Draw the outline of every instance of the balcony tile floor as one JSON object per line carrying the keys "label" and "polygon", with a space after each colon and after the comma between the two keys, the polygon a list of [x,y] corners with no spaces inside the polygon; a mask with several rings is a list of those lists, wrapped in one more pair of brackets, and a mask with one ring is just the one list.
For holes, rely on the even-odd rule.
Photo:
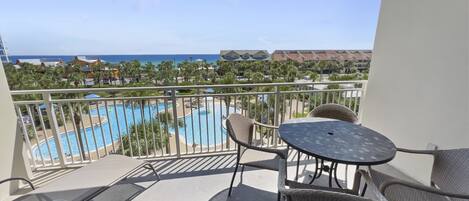
{"label": "balcony tile floor", "polygon": [[[246,168],[241,180],[240,174],[238,172],[234,185],[232,196],[229,198],[227,197],[229,185],[236,160],[236,155],[231,153],[226,153],[222,154],[184,157],[179,159],[168,159],[150,160],[161,176],[161,180],[155,183],[155,176],[149,171],[145,169],[137,172],[125,181],[142,186],[147,189],[133,199],[138,201],[149,200],[165,200],[180,201],[184,200],[207,201],[243,200],[244,201],[254,200],[258,201],[269,200],[277,200],[277,184],[278,174],[274,171],[255,169],[257,168]],[[42,171],[35,172],[35,178],[32,182],[37,186],[42,186],[55,179],[75,169],[71,168],[69,169]],[[342,186],[347,186],[351,187],[353,179],[354,166],[339,165],[338,176]],[[300,167],[300,175],[299,180],[306,182],[310,180],[309,174],[315,169],[314,160],[307,160],[303,156]],[[293,179],[296,171],[296,152],[291,152],[288,161],[289,166],[288,171],[289,179]],[[327,186],[328,176],[327,173],[314,182],[319,185]],[[23,189],[18,193],[25,193],[29,189]],[[393,171],[390,167],[384,166],[387,171]],[[348,178],[349,183],[345,183],[345,178]]]}

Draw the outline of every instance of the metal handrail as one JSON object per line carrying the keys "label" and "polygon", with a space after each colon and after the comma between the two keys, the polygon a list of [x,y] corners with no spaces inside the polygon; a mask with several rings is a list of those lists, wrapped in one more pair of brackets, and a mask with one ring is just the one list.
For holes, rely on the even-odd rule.
{"label": "metal handrail", "polygon": [[[365,94],[366,80],[353,81],[243,84],[146,87],[58,89],[11,91],[12,96],[39,94],[31,99],[41,99],[14,101],[17,114],[24,119],[21,124],[24,138],[27,142],[30,158],[34,169],[38,169],[56,166],[66,167],[90,162],[123,146],[134,144],[138,147],[127,146],[130,156],[139,158],[158,157],[180,157],[195,154],[218,153],[235,150],[235,144],[224,135],[223,121],[226,116],[234,112],[241,113],[250,118],[277,126],[289,118],[295,118],[295,114],[304,114],[323,103],[339,103],[348,107],[359,114],[359,104]],[[282,142],[271,132],[260,129],[257,138],[267,147],[281,146]],[[58,94],[87,93],[106,92],[111,96],[91,99],[79,97],[59,97]],[[160,94],[143,96],[133,95],[126,96],[120,95],[114,97],[112,92],[139,91],[159,91]],[[312,89],[312,85],[361,84],[345,89]],[[205,93],[199,89],[208,88],[237,88],[249,88],[253,89],[227,92]],[[169,122],[168,117],[155,115],[163,112],[172,114],[171,130],[167,130],[170,125],[162,122]],[[149,127],[131,127],[143,119],[152,126]],[[180,89],[189,89],[198,91],[193,94],[175,93]],[[184,118],[184,129],[172,128],[179,123],[178,118]],[[123,141],[124,137],[130,133],[138,133],[139,129],[143,137],[128,137]],[[256,90],[256,87],[273,87],[269,91]],[[82,134],[83,139],[79,139],[79,135],[69,134],[69,132]],[[281,90],[281,86],[293,86],[292,88]],[[170,143],[168,134],[175,139]],[[164,95],[161,90],[172,92]],[[104,126],[106,123],[118,127]],[[71,145],[76,146],[77,151],[72,149]],[[157,117],[148,119],[152,115]],[[268,97],[268,101],[262,97]],[[93,115],[88,111],[94,111]],[[121,149],[121,155],[125,149]]]}
{"label": "metal handrail", "polygon": [[198,85],[176,86],[165,86],[145,87],[141,87],[103,88],[90,88],[68,89],[53,89],[31,90],[19,90],[11,91],[11,95],[24,95],[39,94],[48,93],[52,94],[63,93],[84,93],[95,92],[132,91],[157,90],[169,90],[190,89],[213,88],[224,88],[247,87],[258,87],[291,86],[318,85],[344,84],[352,84],[363,83],[368,82],[365,80],[358,80],[354,81],[339,81],[317,82],[308,82],[296,83],[292,82],[284,83],[267,83],[245,84],[227,84],[205,85]]}

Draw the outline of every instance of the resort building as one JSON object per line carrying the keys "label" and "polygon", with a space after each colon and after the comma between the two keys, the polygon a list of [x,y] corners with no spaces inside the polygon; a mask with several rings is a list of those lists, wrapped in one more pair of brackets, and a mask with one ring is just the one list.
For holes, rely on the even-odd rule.
{"label": "resort building", "polygon": [[60,59],[17,59],[15,63],[17,65],[25,64],[25,63],[37,66],[48,67],[53,67],[62,66],[64,65],[64,61]]}
{"label": "resort building", "polygon": [[83,66],[87,65],[91,66],[103,63],[105,61],[103,61],[99,58],[92,57],[86,56],[76,56],[72,62],[74,64],[82,65]]}
{"label": "resort building", "polygon": [[372,50],[277,50],[273,52],[271,57],[273,61],[280,61],[293,60],[302,63],[306,61],[317,61],[315,62],[324,61],[337,61],[342,63],[349,62],[353,62],[357,68],[367,68],[371,60]]}
{"label": "resort building", "polygon": [[266,61],[271,59],[269,54],[267,50],[221,50],[220,53],[220,61]]}
{"label": "resort building", "polygon": [[0,38],[0,59],[2,62],[9,63],[10,61],[8,54],[7,49],[3,41],[1,35]]}
{"label": "resort building", "polygon": [[119,76],[119,70],[117,69],[111,69],[106,66],[99,66],[105,62],[105,61],[97,57],[81,56],[76,56],[72,62],[71,61],[72,64],[81,66],[81,70],[85,73],[87,78],[94,78],[95,74],[99,71],[102,72],[107,72],[106,75],[110,75],[110,77],[102,78],[105,79],[117,79]]}

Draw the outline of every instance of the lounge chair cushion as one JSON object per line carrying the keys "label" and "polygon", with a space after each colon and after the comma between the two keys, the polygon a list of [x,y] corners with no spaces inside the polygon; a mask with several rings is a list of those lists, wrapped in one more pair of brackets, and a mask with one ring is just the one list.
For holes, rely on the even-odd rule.
{"label": "lounge chair cushion", "polygon": [[260,151],[252,149],[246,149],[242,154],[239,163],[244,165],[256,167],[261,168],[278,171],[278,166],[279,158],[278,154]]}
{"label": "lounge chair cushion", "polygon": [[53,200],[82,200],[91,196],[103,189],[123,179],[127,174],[140,167],[145,163],[145,161],[137,160],[126,156],[118,155],[109,155],[101,159],[72,172],[58,179],[15,200],[22,201]]}

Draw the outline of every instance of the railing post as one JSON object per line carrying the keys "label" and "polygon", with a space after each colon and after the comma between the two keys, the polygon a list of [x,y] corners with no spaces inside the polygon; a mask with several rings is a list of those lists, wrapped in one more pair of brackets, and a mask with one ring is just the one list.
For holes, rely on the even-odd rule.
{"label": "railing post", "polygon": [[[33,164],[34,169],[32,170],[36,170],[36,158],[35,158],[32,150],[32,146],[29,138],[27,129],[23,119],[23,116],[20,107],[17,105],[15,105],[17,112],[18,118],[19,116],[18,120],[21,126],[23,134],[23,137],[25,141],[26,145],[30,155],[30,160]],[[32,129],[37,129],[35,128],[34,128]]]}
{"label": "railing post", "polygon": [[51,131],[53,135],[59,160],[61,167],[65,167],[65,157],[64,155],[62,143],[60,139],[59,132],[59,126],[57,120],[53,103],[51,102],[52,100],[51,94],[47,92],[46,92],[42,94],[44,102],[46,106],[46,110],[49,121]]}
{"label": "railing post", "polygon": [[177,111],[177,104],[176,95],[176,91],[174,88],[172,89],[171,90],[172,107],[173,113],[173,118],[175,130],[176,148],[177,156],[179,159],[180,155],[180,147],[179,130],[178,120]]}
{"label": "railing post", "polygon": [[[364,108],[362,104],[363,102],[366,97],[367,81],[362,81],[364,82],[360,82],[362,83],[361,90],[361,94],[359,102],[358,115],[359,122],[362,122],[363,114],[363,110]],[[357,95],[358,97],[358,92]]]}
{"label": "railing post", "polygon": [[[279,125],[279,114],[280,106],[279,108],[280,100],[280,91],[279,86],[275,86],[275,93],[274,112],[274,125],[277,126]],[[275,133],[273,137],[274,139],[274,147],[277,147],[278,141],[278,133]]]}

